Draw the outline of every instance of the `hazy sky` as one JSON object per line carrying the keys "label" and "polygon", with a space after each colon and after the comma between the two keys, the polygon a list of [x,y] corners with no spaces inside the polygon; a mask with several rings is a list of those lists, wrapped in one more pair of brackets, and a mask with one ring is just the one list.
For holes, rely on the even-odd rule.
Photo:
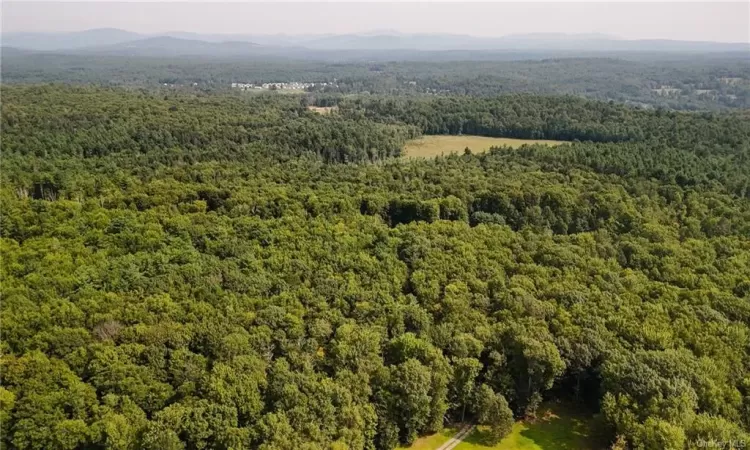
{"label": "hazy sky", "polygon": [[170,31],[188,31],[206,33],[287,34],[334,34],[389,29],[405,32],[445,32],[486,36],[536,32],[605,33],[628,39],[654,38],[735,42],[750,42],[750,1],[740,1],[728,3],[702,2],[639,3],[629,2],[505,2],[501,3],[435,2],[408,3],[404,2],[253,2],[119,2],[101,1],[70,2],[2,1],[2,31],[75,31],[93,28],[112,27],[147,33]]}

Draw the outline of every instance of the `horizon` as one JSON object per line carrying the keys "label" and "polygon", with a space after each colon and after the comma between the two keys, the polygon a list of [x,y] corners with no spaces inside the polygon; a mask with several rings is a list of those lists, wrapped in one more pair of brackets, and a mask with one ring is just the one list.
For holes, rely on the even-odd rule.
{"label": "horizon", "polygon": [[[436,35],[452,35],[482,38],[498,38],[519,35],[551,34],[578,35],[606,35],[609,39],[626,40],[661,40],[730,43],[750,43],[750,2],[708,3],[537,3],[319,3],[313,2],[287,3],[157,2],[150,3],[92,2],[53,2],[11,1],[3,3],[2,34],[23,33],[73,33],[101,29],[117,29],[145,35],[156,35],[174,33],[191,33],[204,35],[291,36],[331,36],[373,34]],[[318,19],[329,17],[335,19],[322,24]]]}
{"label": "horizon", "polygon": [[421,35],[428,36],[455,36],[491,39],[519,36],[542,36],[563,35],[573,37],[594,37],[602,39],[621,40],[632,40],[614,34],[583,32],[579,33],[547,32],[512,33],[494,36],[481,36],[468,33],[434,32],[411,32],[394,29],[376,29],[345,33],[289,33],[285,32],[253,33],[197,32],[181,29],[172,29],[146,33],[125,28],[109,27],[98,27],[76,30],[63,30],[33,31],[23,30],[7,32],[2,30],[2,34],[71,34],[100,31],[121,31],[151,37],[165,36],[171,34],[181,33],[208,36],[286,36],[290,37],[307,36],[313,36],[317,37],[353,35],[366,36],[402,35],[409,36]]}
{"label": "horizon", "polygon": [[[562,35],[572,37],[583,37],[593,39],[624,41],[659,41],[719,43],[724,44],[750,44],[750,42],[734,41],[690,40],[682,39],[656,38],[628,38],[613,34],[589,32],[572,33],[558,32],[541,32],[515,33],[493,36],[483,36],[466,33],[432,32],[409,32],[392,29],[388,30],[364,30],[359,32],[341,33],[305,33],[295,34],[282,32],[276,33],[246,33],[198,32],[176,29],[146,33],[123,28],[109,27],[100,27],[77,30],[65,31],[52,30],[48,31],[27,31],[23,30],[7,32],[3,30],[0,34],[48,34],[52,35],[61,34],[73,34],[100,31],[118,31],[139,34],[145,38],[170,37],[176,39],[191,40],[191,38],[170,36],[170,35],[183,33],[196,35],[196,40],[202,36],[224,36],[228,38],[240,36],[251,37],[256,36],[279,37],[313,37],[318,38],[340,36],[392,36],[396,35],[413,36],[447,36],[468,37],[480,39],[497,39],[526,36],[557,36]],[[231,40],[221,42],[232,42]]]}

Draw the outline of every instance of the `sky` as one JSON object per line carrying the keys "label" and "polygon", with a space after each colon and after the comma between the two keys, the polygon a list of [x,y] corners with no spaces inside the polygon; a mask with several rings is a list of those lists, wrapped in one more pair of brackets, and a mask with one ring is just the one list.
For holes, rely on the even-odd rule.
{"label": "sky", "polygon": [[22,0],[2,2],[2,32],[33,31],[77,31],[95,28],[118,28],[150,34],[169,31],[185,31],[203,33],[282,34],[343,34],[385,29],[408,33],[450,33],[480,36],[499,36],[511,34],[546,32],[579,33],[602,33],[626,39],[667,39],[730,42],[750,42],[750,2],[682,2],[650,3],[589,1],[583,3],[565,2],[365,2],[359,1],[337,2],[181,2],[173,1],[151,2],[120,2],[103,0],[80,2]]}

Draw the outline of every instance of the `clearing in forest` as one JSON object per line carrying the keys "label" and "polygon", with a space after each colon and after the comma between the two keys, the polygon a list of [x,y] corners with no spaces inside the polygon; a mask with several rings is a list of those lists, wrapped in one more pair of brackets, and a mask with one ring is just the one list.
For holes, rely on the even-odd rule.
{"label": "clearing in forest", "polygon": [[338,107],[336,106],[325,107],[311,106],[307,106],[308,110],[322,114],[329,114],[338,109]]}
{"label": "clearing in forest", "polygon": [[447,155],[451,153],[462,153],[467,146],[474,153],[484,152],[491,147],[502,146],[509,146],[515,148],[528,144],[544,144],[552,146],[562,144],[563,141],[490,137],[467,135],[431,135],[412,140],[406,143],[404,150],[405,157],[431,157],[443,155]]}
{"label": "clearing in forest", "polygon": [[418,438],[410,447],[398,447],[397,450],[433,450],[437,449],[452,438],[459,430],[459,427],[446,427],[441,432],[431,435]]}
{"label": "clearing in forest", "polygon": [[[591,418],[578,413],[573,409],[557,404],[546,404],[539,408],[538,418],[533,421],[520,421],[515,423],[510,434],[497,444],[493,445],[487,442],[487,428],[481,426],[477,427],[456,446],[452,450],[589,450],[597,448],[593,424]],[[441,433],[420,438],[408,450],[433,450],[437,449],[457,432],[458,428],[446,428]]]}

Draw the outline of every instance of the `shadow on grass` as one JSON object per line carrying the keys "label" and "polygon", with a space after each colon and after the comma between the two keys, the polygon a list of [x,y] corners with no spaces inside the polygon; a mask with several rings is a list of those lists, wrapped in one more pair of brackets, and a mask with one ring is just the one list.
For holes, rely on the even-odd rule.
{"label": "shadow on grass", "polygon": [[476,429],[463,439],[463,443],[464,442],[478,446],[484,446],[491,447],[497,444],[491,438],[489,432],[481,430],[478,428],[474,428]]}
{"label": "shadow on grass", "polygon": [[526,423],[527,428],[523,430],[520,434],[534,442],[537,446],[544,450],[580,450],[588,447],[589,440],[591,432],[589,422],[570,414],[566,410],[559,415],[548,408],[543,408],[535,421],[530,423]]}

